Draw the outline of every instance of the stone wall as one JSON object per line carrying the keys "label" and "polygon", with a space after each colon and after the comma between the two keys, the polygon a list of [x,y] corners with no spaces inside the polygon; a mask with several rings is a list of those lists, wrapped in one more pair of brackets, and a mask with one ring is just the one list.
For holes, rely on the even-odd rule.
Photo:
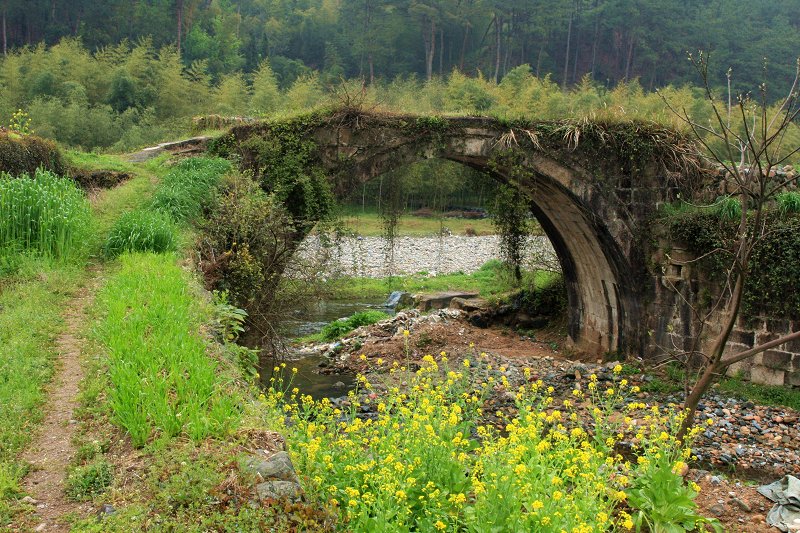
{"label": "stone wall", "polygon": [[[688,251],[673,247],[668,254],[660,251],[655,259],[662,267],[661,275],[657,277],[656,301],[652,308],[651,327],[652,335],[649,350],[658,357],[666,359],[672,354],[691,350],[697,329],[697,322],[693,314],[693,306],[702,305],[703,298],[708,298],[711,289],[690,263],[694,258]],[[757,384],[800,387],[800,340],[794,340],[735,364],[728,368],[728,375],[739,375]],[[734,355],[793,332],[800,331],[800,322],[762,316],[746,320],[740,317],[726,347],[725,356]],[[710,327],[705,334],[706,339],[712,338],[717,332],[723,317],[718,314],[710,319]]]}

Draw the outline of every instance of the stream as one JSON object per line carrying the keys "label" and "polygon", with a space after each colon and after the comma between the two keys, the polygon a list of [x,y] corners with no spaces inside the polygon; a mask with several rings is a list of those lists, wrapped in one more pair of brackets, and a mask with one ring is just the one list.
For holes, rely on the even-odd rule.
{"label": "stream", "polygon": [[[296,352],[289,345],[289,352],[286,361],[286,368],[281,372],[284,378],[284,389],[297,387],[301,394],[309,395],[316,400],[343,396],[355,386],[355,376],[344,374],[319,374],[320,365],[325,363],[326,358],[321,356],[296,357]],[[394,310],[384,306],[386,299],[358,299],[354,300],[322,300],[307,313],[298,312],[287,321],[287,335],[284,340],[288,343],[295,338],[317,333],[326,325],[341,318],[346,318],[357,312],[368,310],[381,310],[390,315],[394,314]],[[269,380],[272,376],[272,370],[280,362],[271,358],[263,360],[262,386],[269,386]],[[291,368],[297,368],[297,373],[293,375]],[[286,385],[291,379],[291,386]]]}

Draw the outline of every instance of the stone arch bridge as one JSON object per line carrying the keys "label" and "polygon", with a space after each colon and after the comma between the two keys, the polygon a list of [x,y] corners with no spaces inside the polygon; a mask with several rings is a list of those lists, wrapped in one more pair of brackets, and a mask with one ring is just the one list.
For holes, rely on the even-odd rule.
{"label": "stone arch bridge", "polygon": [[341,199],[365,182],[398,167],[425,159],[442,158],[482,170],[501,182],[513,185],[530,200],[531,208],[555,248],[562,267],[568,291],[570,341],[576,350],[594,355],[617,351],[645,355],[653,351],[666,326],[664,312],[674,313],[674,298],[666,302],[661,284],[661,268],[653,265],[655,239],[651,222],[660,204],[676,200],[679,194],[689,198],[698,187],[700,173],[691,143],[671,130],[643,123],[545,122],[511,122],[479,117],[422,117],[367,113],[355,110],[343,110],[284,121],[235,126],[228,138],[240,155],[244,166],[266,175],[271,171],[252,139],[270,144],[273,150],[297,150],[297,140],[303,140],[304,165],[324,171],[336,195]]}

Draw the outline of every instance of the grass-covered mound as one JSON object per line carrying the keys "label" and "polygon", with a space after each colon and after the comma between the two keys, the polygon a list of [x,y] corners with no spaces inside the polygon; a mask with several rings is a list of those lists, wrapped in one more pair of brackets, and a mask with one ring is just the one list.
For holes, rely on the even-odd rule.
{"label": "grass-covered mound", "polygon": [[60,151],[54,142],[36,136],[28,135],[24,136],[9,132],[0,132],[0,172],[5,172],[12,175],[18,175],[26,173],[31,175],[40,167],[49,170],[58,175],[66,174],[66,166]]}

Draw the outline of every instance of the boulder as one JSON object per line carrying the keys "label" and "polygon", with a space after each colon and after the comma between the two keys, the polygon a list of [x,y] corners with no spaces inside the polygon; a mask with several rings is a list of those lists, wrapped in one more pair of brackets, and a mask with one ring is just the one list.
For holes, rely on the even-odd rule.
{"label": "boulder", "polygon": [[283,450],[272,455],[266,459],[258,456],[251,456],[246,459],[244,465],[244,469],[258,476],[264,480],[278,480],[299,483],[299,479],[297,475],[288,453]]}
{"label": "boulder", "polygon": [[278,480],[271,480],[256,485],[256,491],[260,499],[285,499],[295,501],[301,499],[303,492],[302,487],[297,482]]}
{"label": "boulder", "polygon": [[424,311],[428,311],[432,309],[444,309],[449,307],[451,302],[454,298],[471,299],[478,296],[478,292],[443,292],[439,293],[427,294],[416,296],[417,309]]}
{"label": "boulder", "polygon": [[476,311],[482,311],[489,308],[489,303],[485,300],[481,298],[469,298],[455,297],[450,301],[449,308],[452,309],[462,310],[468,313]]}

